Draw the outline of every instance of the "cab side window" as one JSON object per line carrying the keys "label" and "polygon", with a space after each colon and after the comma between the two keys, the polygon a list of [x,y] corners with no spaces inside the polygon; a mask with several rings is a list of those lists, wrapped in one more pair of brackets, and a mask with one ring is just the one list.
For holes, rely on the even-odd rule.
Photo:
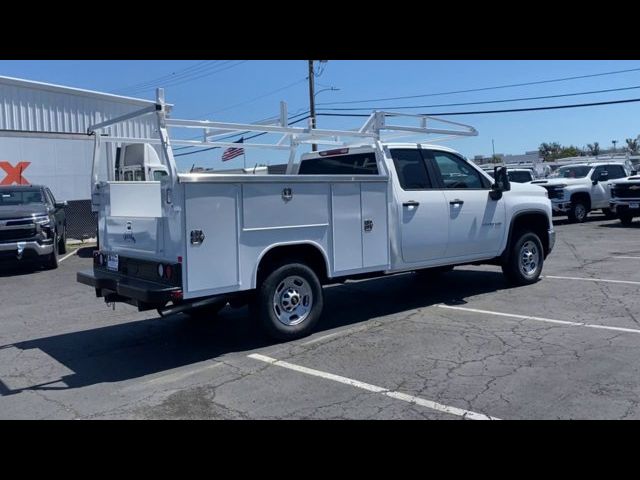
{"label": "cab side window", "polygon": [[625,178],[626,176],[626,172],[625,172],[623,167],[619,165],[609,165],[605,167],[605,168],[608,173],[608,179],[610,180],[614,179]]}
{"label": "cab side window", "polygon": [[420,190],[429,189],[433,187],[431,179],[429,175],[425,161],[420,151],[416,149],[390,149],[391,158],[392,157],[401,188],[406,191],[409,190]]}
{"label": "cab side window", "polygon": [[435,167],[440,176],[442,186],[446,189],[483,189],[490,188],[489,181],[484,178],[481,174],[464,160],[448,152],[434,151],[428,151]]}

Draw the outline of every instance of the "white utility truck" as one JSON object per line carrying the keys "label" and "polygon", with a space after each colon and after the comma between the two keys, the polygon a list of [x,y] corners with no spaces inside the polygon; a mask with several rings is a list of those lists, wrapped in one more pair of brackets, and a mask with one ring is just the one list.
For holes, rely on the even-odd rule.
{"label": "white utility truck", "polygon": [[[536,185],[510,184],[504,167],[496,169],[495,181],[472,163],[449,148],[422,143],[388,143],[381,138],[381,132],[390,131],[402,134],[478,135],[473,127],[425,116],[374,112],[359,130],[327,130],[287,126],[286,104],[282,104],[279,120],[270,124],[236,124],[167,118],[163,94],[159,90],[156,108],[146,108],[136,114],[157,115],[159,140],[147,140],[111,136],[97,133],[135,114],[126,115],[92,127],[95,136],[94,171],[99,171],[100,150],[105,141],[126,144],[157,142],[168,175],[157,181],[101,181],[93,175],[92,202],[98,212],[100,239],[92,270],[78,273],[78,281],[95,288],[96,294],[107,302],[126,302],[143,310],[158,309],[161,314],[204,312],[213,313],[228,303],[235,307],[249,304],[251,314],[275,339],[292,339],[309,334],[321,316],[323,305],[322,285],[357,278],[420,270],[436,274],[464,264],[499,264],[510,281],[520,285],[536,282],[555,241],[551,206],[546,190]],[[249,131],[279,134],[278,142],[258,144],[244,143],[242,148],[272,148],[290,151],[286,175],[177,173],[171,145],[238,147],[237,143],[216,141],[216,137]],[[167,128],[202,129],[202,141],[170,141]],[[300,144],[328,144],[332,149],[295,155]],[[444,123],[446,128],[432,128],[432,122]]]}

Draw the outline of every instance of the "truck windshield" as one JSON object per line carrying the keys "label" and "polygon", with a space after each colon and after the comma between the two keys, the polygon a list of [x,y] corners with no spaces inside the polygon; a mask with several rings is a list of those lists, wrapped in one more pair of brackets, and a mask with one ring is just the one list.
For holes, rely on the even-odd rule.
{"label": "truck windshield", "polygon": [[561,167],[559,168],[548,177],[550,178],[583,178],[587,176],[591,170],[591,166],[567,166],[565,167]]}
{"label": "truck windshield", "polygon": [[517,183],[523,183],[528,182],[532,180],[532,174],[527,171],[507,171],[508,175],[510,181]]}
{"label": "truck windshield", "polygon": [[22,189],[18,190],[0,189],[0,206],[7,205],[18,205],[38,203],[45,203],[41,191],[37,189]]}

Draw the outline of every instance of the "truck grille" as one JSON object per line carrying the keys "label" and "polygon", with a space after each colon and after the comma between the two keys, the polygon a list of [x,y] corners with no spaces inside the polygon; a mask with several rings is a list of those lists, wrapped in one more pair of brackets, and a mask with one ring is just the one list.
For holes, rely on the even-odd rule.
{"label": "truck grille", "polygon": [[6,230],[0,229],[0,242],[21,241],[31,240],[36,234],[36,228],[33,224],[30,226],[25,226],[25,228],[15,229],[8,229]]}
{"label": "truck grille", "polygon": [[613,197],[622,198],[640,198],[640,183],[636,184],[622,185],[615,186],[612,190],[611,193]]}
{"label": "truck grille", "polygon": [[559,199],[563,198],[564,194],[563,189],[562,187],[551,186],[541,185],[542,186],[548,191],[548,195],[550,199],[558,198]]}

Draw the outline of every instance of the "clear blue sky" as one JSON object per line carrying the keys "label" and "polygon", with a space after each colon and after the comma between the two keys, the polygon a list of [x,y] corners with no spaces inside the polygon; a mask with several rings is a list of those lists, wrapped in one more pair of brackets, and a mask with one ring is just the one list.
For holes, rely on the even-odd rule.
{"label": "clear blue sky", "polygon": [[[0,61],[0,75],[4,75],[150,99],[154,97],[154,87],[166,85],[166,99],[175,105],[173,116],[177,118],[201,118],[248,123],[278,114],[279,100],[288,101],[290,114],[308,109],[307,60],[267,61],[221,61],[214,63],[193,60],[185,61],[75,61]],[[429,94],[594,74],[640,67],[640,61],[330,61],[316,80],[317,91],[332,85],[341,90],[320,92],[316,98],[320,109],[321,103]],[[491,155],[493,138],[496,153],[515,154],[536,149],[541,142],[555,142],[582,147],[597,140],[603,148],[610,148],[612,139],[619,140],[618,147],[624,146],[624,138],[635,138],[640,132],[640,103],[624,104],[550,111],[448,117],[453,120],[474,125],[480,136],[445,142],[467,156]],[[325,105],[331,107],[426,105],[446,103],[476,102],[640,86],[640,70],[620,74],[527,86],[382,102],[369,102],[352,105]],[[436,112],[502,109],[605,101],[640,97],[640,89],[571,97],[481,105],[422,108],[412,112]],[[194,164],[220,168],[221,149],[178,158],[182,170]],[[320,128],[354,128],[364,119],[319,117],[318,122]],[[247,150],[247,164],[285,159],[271,152]],[[224,164],[229,167],[242,166],[240,157]]]}

